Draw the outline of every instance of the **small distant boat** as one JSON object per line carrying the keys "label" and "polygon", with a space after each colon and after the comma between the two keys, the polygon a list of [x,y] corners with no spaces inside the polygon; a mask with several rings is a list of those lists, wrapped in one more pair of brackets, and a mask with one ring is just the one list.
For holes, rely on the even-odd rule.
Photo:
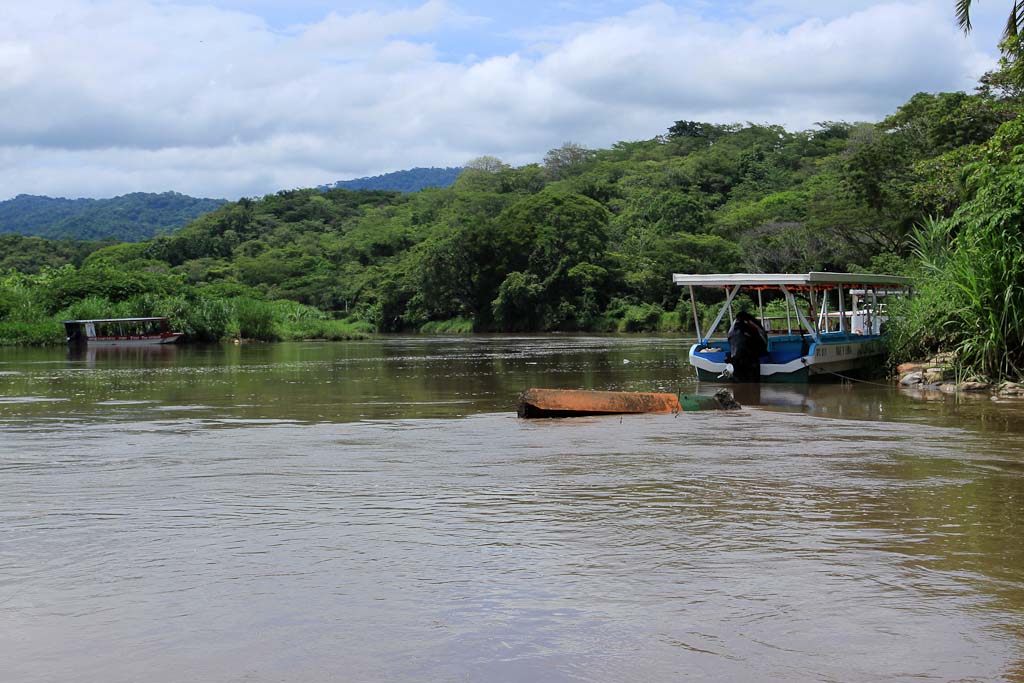
{"label": "small distant boat", "polygon": [[182,332],[172,332],[168,319],[163,317],[75,320],[63,321],[66,333],[67,343],[71,346],[133,346],[143,346],[175,343],[183,336]]}
{"label": "small distant boat", "polygon": [[[905,294],[911,285],[910,279],[891,275],[811,272],[806,274],[673,274],[673,283],[689,288],[697,340],[689,349],[689,362],[696,370],[699,380],[712,381],[729,378],[731,370],[728,360],[730,345],[727,339],[714,340],[713,336],[727,313],[731,322],[741,316],[734,315],[733,304],[738,292],[756,293],[766,354],[759,356],[759,382],[803,382],[839,379],[848,375],[868,373],[880,366],[885,350],[881,341],[882,326],[886,320],[884,297]],[[711,287],[725,290],[726,299],[710,328],[702,332],[694,297],[694,287]],[[786,315],[764,319],[764,296],[766,292],[783,295]]]}

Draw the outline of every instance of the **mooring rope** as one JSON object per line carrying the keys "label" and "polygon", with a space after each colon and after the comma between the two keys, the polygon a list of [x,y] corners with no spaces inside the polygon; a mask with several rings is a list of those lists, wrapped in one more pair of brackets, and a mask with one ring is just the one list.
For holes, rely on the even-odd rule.
{"label": "mooring rope", "polygon": [[824,374],[830,374],[852,382],[856,382],[876,386],[890,388],[894,388],[897,386],[889,382],[885,384],[881,383],[868,381],[848,376],[832,371],[824,371]]}

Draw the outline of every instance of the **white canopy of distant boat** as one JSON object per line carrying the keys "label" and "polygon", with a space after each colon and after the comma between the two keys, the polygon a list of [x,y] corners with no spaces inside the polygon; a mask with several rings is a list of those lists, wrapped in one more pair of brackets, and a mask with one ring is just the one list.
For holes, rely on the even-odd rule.
{"label": "white canopy of distant boat", "polygon": [[168,319],[163,317],[74,320],[63,321],[69,346],[144,346],[176,343],[184,334],[172,331]]}
{"label": "white canopy of distant boat", "polygon": [[[733,304],[740,291],[755,292],[761,320],[767,335],[767,354],[760,357],[760,380],[767,382],[803,382],[840,377],[869,371],[878,366],[885,354],[881,339],[882,327],[886,319],[884,298],[908,292],[910,279],[891,275],[810,272],[805,274],[713,274],[707,275],[673,274],[674,284],[689,288],[695,327],[698,341],[690,347],[689,360],[701,380],[715,380],[727,373],[727,357],[730,348],[727,339],[712,339],[727,314],[732,324],[735,316]],[[717,316],[707,330],[702,330],[695,297],[695,287],[709,287],[725,290],[725,300]],[[782,294],[785,305],[785,316],[764,317],[764,297],[767,292]]]}

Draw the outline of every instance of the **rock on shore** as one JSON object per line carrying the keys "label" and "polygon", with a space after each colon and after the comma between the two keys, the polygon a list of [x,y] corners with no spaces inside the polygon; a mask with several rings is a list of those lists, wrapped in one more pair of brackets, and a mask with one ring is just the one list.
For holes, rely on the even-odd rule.
{"label": "rock on shore", "polygon": [[923,362],[908,362],[897,366],[897,375],[900,385],[925,391],[936,391],[945,394],[969,394],[978,395],[989,393],[993,399],[1008,398],[1017,398],[1024,399],[1024,382],[1010,382],[992,383],[973,379],[965,381],[957,381],[956,374],[951,364],[953,357],[949,354],[941,354]]}

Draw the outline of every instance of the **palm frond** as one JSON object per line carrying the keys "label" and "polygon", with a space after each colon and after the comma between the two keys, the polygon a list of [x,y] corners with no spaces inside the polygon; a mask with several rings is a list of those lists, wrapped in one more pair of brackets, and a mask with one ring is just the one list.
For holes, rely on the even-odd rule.
{"label": "palm frond", "polygon": [[[1003,39],[1016,38],[1024,28],[1024,0],[1013,0],[1004,30]],[[970,33],[973,29],[971,18],[971,10],[974,0],[955,0],[955,13],[958,26],[964,33]]]}
{"label": "palm frond", "polygon": [[973,27],[972,26],[970,16],[970,10],[973,3],[972,0],[957,0],[956,5],[956,16],[959,28],[965,33],[970,33]]}
{"label": "palm frond", "polygon": [[1011,12],[1008,18],[1004,33],[1004,38],[1011,38],[1017,36],[1021,27],[1022,11],[1024,3],[1020,0],[1015,0],[1012,4]]}

